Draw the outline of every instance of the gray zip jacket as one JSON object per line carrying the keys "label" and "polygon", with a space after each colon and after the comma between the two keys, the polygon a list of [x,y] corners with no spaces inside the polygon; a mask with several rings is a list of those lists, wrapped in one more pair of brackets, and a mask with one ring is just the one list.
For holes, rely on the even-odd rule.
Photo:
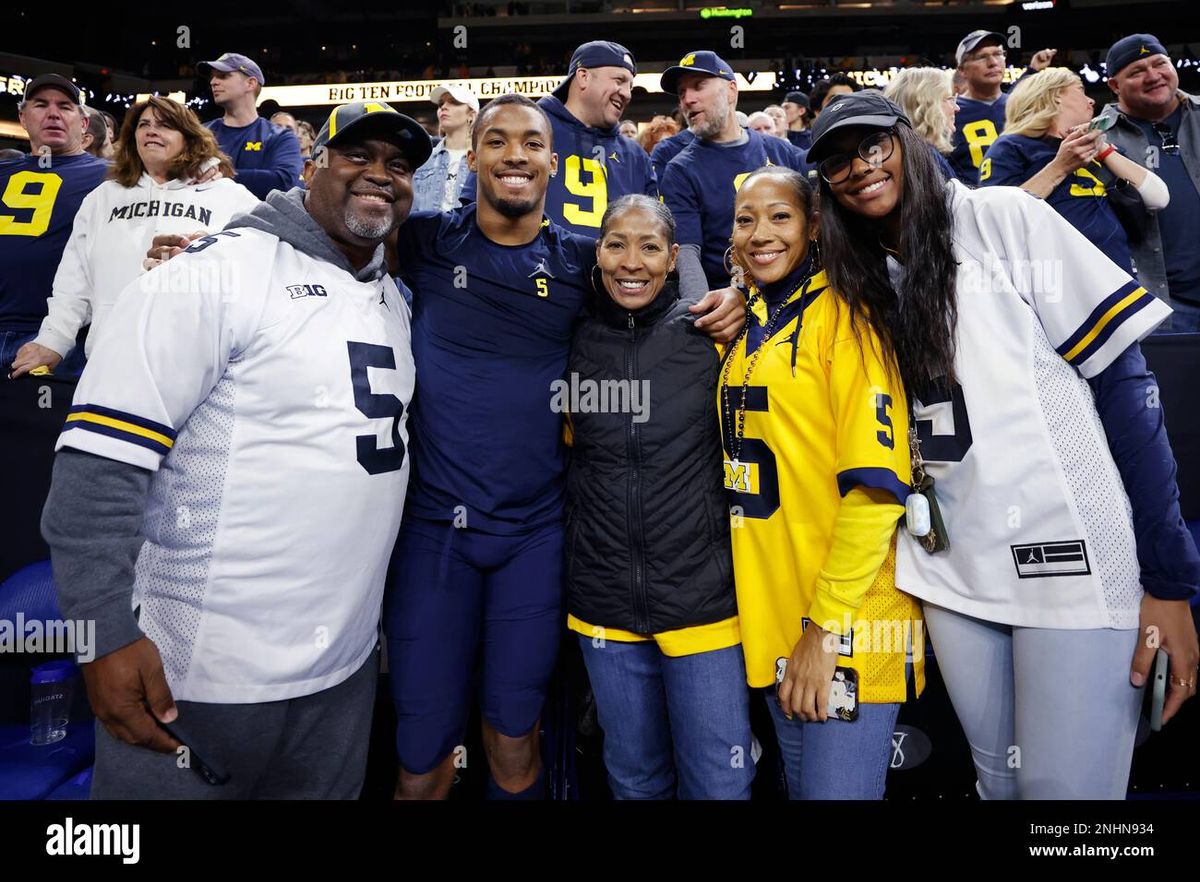
{"label": "gray zip jacket", "polygon": [[[1170,304],[1171,299],[1168,285],[1165,259],[1157,212],[1143,208],[1145,216],[1143,225],[1145,232],[1140,242],[1130,242],[1139,282],[1145,289]],[[1142,129],[1120,110],[1116,103],[1109,103],[1102,114],[1116,116],[1116,122],[1106,135],[1108,141],[1119,148],[1129,159],[1152,170],[1156,169],[1154,154]],[[1192,183],[1200,192],[1200,97],[1179,91],[1179,95],[1184,99],[1182,120],[1179,134],[1180,152]]]}

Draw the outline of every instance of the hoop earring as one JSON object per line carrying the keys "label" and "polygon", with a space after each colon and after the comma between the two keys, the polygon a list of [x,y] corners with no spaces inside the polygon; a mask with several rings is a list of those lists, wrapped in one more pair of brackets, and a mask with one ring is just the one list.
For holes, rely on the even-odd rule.
{"label": "hoop earring", "polygon": [[819,239],[811,239],[811,249],[813,261],[813,266],[814,270],[819,270],[823,268],[823,264],[820,250]]}
{"label": "hoop earring", "polygon": [[733,247],[731,244],[726,250],[723,256],[723,264],[725,269],[737,286],[743,285],[748,275],[744,269],[734,261],[733,254]]}

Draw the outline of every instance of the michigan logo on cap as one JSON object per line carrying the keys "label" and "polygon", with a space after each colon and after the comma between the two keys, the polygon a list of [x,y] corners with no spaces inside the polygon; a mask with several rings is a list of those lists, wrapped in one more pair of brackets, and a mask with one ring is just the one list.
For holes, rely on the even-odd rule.
{"label": "michigan logo on cap", "polygon": [[695,53],[691,53],[683,57],[680,62],[680,66],[693,66],[695,63]]}
{"label": "michigan logo on cap", "polygon": [[[337,116],[339,111],[345,109],[345,105],[335,108],[330,114],[328,121],[329,131],[328,138],[331,139],[337,135],[338,122]],[[396,112],[389,106],[371,102],[362,104],[362,110],[363,114],[367,114],[375,112]]]}

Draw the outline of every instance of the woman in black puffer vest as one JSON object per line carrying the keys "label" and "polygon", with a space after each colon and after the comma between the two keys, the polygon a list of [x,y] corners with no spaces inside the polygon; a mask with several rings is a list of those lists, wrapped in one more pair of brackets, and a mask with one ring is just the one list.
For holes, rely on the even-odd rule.
{"label": "woman in black puffer vest", "polygon": [[597,247],[596,297],[575,333],[566,379],[555,395],[570,414],[573,446],[568,478],[567,537],[568,625],[579,637],[605,735],[604,758],[616,798],[749,798],[753,769],[745,672],[738,628],[716,402],[719,356],[715,343],[692,327],[693,316],[669,277],[678,251],[670,212],[658,201],[640,195],[623,197],[606,210]]}

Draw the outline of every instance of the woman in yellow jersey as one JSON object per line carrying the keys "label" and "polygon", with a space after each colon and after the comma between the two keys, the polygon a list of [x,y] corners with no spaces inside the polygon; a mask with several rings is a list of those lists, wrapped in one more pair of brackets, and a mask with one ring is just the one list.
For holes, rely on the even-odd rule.
{"label": "woman in yellow jersey", "polygon": [[724,481],[730,508],[740,626],[750,687],[766,687],[791,799],[882,798],[898,705],[906,699],[911,662],[916,694],[923,686],[920,607],[894,587],[894,536],[908,490],[909,457],[905,397],[886,333],[881,333],[876,316],[850,309],[845,299],[829,287],[810,246],[819,232],[812,191],[802,176],[788,169],[767,167],[750,174],[737,192],[732,243],[735,273],[744,272],[750,285],[749,320],[723,363],[718,398],[725,454]]}
{"label": "woman in yellow jersey", "polygon": [[721,487],[721,455],[715,404],[719,357],[713,342],[693,327],[691,314],[669,274],[675,262],[674,222],[667,207],[645,195],[631,195],[614,202],[604,214],[597,249],[596,295],[576,331],[560,403],[569,410],[573,435],[567,498],[567,625],[577,633],[595,696],[611,789],[617,798],[749,799],[754,770],[750,752],[749,704],[733,586],[728,523]]}

